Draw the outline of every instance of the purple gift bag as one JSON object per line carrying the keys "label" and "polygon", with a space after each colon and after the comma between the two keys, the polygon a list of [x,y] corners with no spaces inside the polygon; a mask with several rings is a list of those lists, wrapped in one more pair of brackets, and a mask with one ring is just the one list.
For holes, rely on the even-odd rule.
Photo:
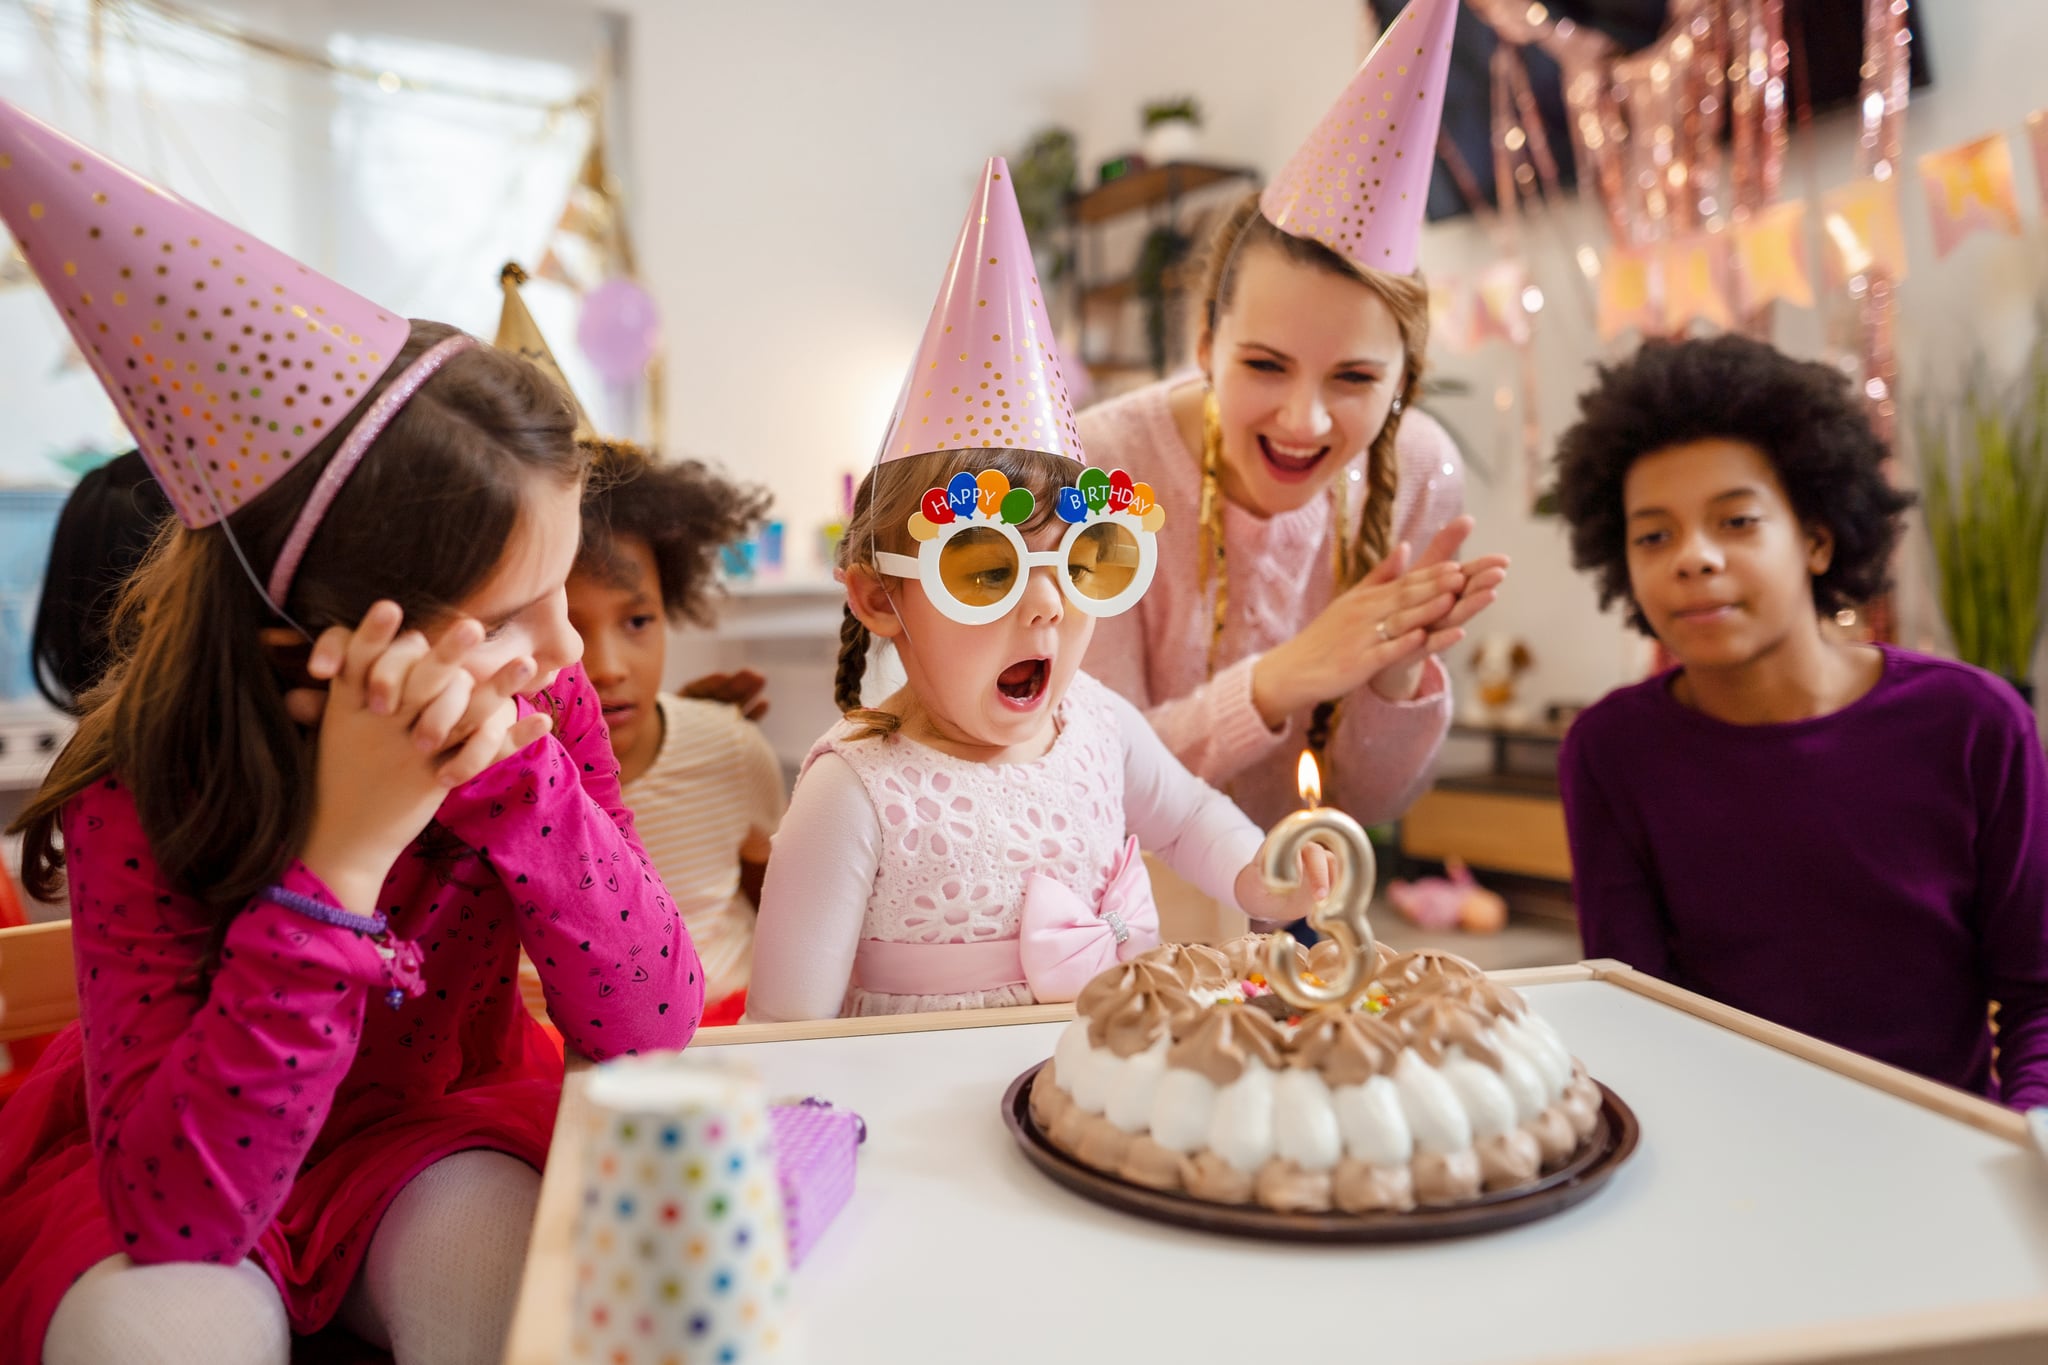
{"label": "purple gift bag", "polygon": [[771,1138],[782,1196],[790,1265],[799,1266],[853,1193],[857,1146],[866,1139],[865,1125],[858,1114],[833,1107],[829,1102],[813,1097],[797,1103],[769,1107]]}

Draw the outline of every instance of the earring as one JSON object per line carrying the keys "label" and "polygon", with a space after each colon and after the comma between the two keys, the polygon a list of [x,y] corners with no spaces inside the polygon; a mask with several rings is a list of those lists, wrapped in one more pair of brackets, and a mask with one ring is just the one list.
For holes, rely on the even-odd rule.
{"label": "earring", "polygon": [[1397,395],[1392,401],[1390,412],[1390,416],[1399,416],[1402,412],[1405,405],[1404,400],[1401,396]]}

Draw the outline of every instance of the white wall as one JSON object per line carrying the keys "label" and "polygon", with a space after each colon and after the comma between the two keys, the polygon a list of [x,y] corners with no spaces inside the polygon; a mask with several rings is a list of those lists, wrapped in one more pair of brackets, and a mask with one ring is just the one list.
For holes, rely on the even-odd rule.
{"label": "white wall", "polygon": [[1138,144],[1141,106],[1148,101],[1183,94],[1195,95],[1204,111],[1203,158],[1258,167],[1270,177],[1313,128],[1364,55],[1360,42],[1362,4],[1357,0],[1178,0],[1105,0],[1092,6],[1086,88],[1062,112],[1080,138],[1083,168]]}
{"label": "white wall", "polygon": [[1087,0],[1046,0],[1027,9],[915,0],[868,0],[852,6],[765,0],[738,6],[632,0],[634,211],[648,284],[663,308],[667,341],[667,443],[671,451],[722,460],[773,487],[790,535],[791,568],[818,573],[815,528],[837,510],[840,474],[867,468],[921,330],[983,160],[1051,119],[1085,82]]}

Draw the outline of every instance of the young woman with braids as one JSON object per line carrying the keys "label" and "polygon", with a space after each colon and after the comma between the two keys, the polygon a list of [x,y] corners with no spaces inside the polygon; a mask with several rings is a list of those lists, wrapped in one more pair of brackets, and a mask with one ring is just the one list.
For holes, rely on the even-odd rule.
{"label": "young woman with braids", "polygon": [[[1462,514],[1462,459],[1442,427],[1415,408],[1428,330],[1427,287],[1414,269],[1414,249],[1441,104],[1442,63],[1419,59],[1425,46],[1446,54],[1456,3],[1417,0],[1382,41],[1316,133],[1262,195],[1248,195],[1221,220],[1209,244],[1199,312],[1198,379],[1170,378],[1083,413],[1079,432],[1098,464],[1145,471],[1171,522],[1201,533],[1163,539],[1159,575],[1138,609],[1103,623],[1087,659],[1088,670],[1141,708],[1171,750],[1200,777],[1227,788],[1253,819],[1268,824],[1296,806],[1295,755],[1305,740],[1323,754],[1326,798],[1368,824],[1399,815],[1420,791],[1451,718],[1448,676],[1435,657],[1456,643],[1505,580],[1506,557],[1456,560],[1473,522]],[[1375,177],[1368,187],[1328,169],[1348,157]],[[1385,95],[1416,115],[1366,123]],[[1335,197],[1349,214],[1321,208]]]}

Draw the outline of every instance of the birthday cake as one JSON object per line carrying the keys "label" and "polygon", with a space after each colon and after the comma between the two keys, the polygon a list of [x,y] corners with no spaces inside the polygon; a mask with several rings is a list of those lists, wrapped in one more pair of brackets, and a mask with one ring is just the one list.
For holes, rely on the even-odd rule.
{"label": "birthday cake", "polygon": [[[1073,1159],[1131,1184],[1224,1204],[1257,1204],[1276,1211],[1368,1213],[1450,1205],[1530,1184],[1573,1161],[1597,1130],[1602,1094],[1553,1029],[1518,996],[1457,956],[1433,951],[1390,954],[1367,941],[1370,984],[1349,1003],[1301,1009],[1269,984],[1269,939],[1252,935],[1221,946],[1166,944],[1098,974],[1076,999],[1076,1018],[1032,1084],[1029,1111],[1042,1134]],[[1289,942],[1295,976],[1312,983],[1337,974],[1343,951],[1328,941],[1307,952]]]}

